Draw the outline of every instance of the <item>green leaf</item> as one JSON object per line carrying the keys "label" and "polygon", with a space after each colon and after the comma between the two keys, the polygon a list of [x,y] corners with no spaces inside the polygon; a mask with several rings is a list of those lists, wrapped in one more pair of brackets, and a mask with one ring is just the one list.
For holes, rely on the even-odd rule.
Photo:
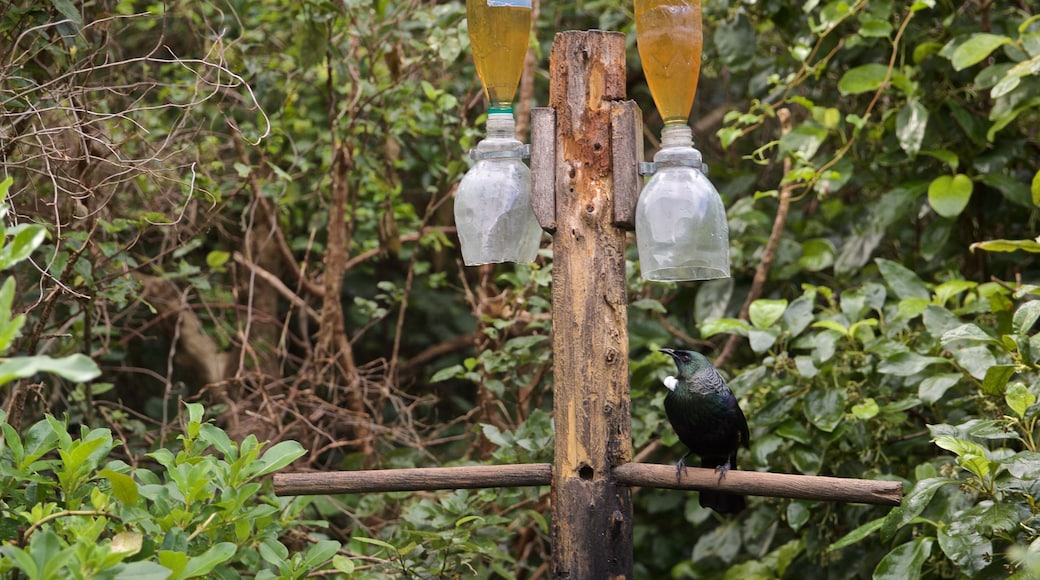
{"label": "green leaf", "polygon": [[78,26],[82,26],[83,23],[79,8],[70,0],[51,0],[51,5],[61,13],[64,18],[70,20]]}
{"label": "green leaf", "polygon": [[1027,411],[1030,407],[1036,403],[1037,398],[1022,382],[1016,382],[1007,387],[1005,395],[1005,401],[1018,417],[1024,419]]}
{"label": "green leaf", "polygon": [[757,299],[749,306],[749,317],[753,326],[760,329],[765,329],[772,326],[783,316],[788,304],[787,300]]}
{"label": "green leaf", "polygon": [[1040,207],[1040,169],[1034,175],[1031,184],[1031,196],[1034,206]]}
{"label": "green leaf", "polygon": [[820,328],[830,330],[844,334],[842,335],[848,334],[848,328],[843,324],[835,320],[826,319],[824,320],[820,320],[812,323],[812,328]]}
{"label": "green leaf", "polygon": [[798,265],[810,272],[817,272],[826,269],[833,265],[836,254],[836,250],[832,242],[824,238],[815,238],[804,241],[801,246],[802,255],[798,260]]}
{"label": "green leaf", "polygon": [[205,553],[190,558],[180,578],[190,578],[204,576],[208,574],[217,566],[227,561],[235,554],[237,549],[236,545],[230,542],[222,542],[210,547]]}
{"label": "green leaf", "polygon": [[948,435],[940,435],[933,439],[934,443],[938,446],[954,453],[959,456],[968,455],[984,455],[986,450],[976,443],[961,439]]}
{"label": "green leaf", "polygon": [[876,90],[882,86],[888,74],[888,66],[881,64],[873,63],[856,67],[849,70],[843,75],[838,84],[838,89],[841,94],[846,95],[852,95],[859,94]]}
{"label": "green leaf", "polygon": [[352,559],[338,554],[332,557],[332,564],[335,569],[349,576],[355,572],[355,565]]}
{"label": "green leaf", "polygon": [[899,376],[911,376],[920,372],[931,365],[948,363],[947,359],[940,357],[932,357],[924,356],[911,352],[898,353],[886,358],[878,367],[878,372],[885,374],[889,374]]}
{"label": "green leaf", "polygon": [[813,302],[805,296],[801,296],[790,303],[784,313],[783,319],[789,333],[793,336],[797,336],[803,332],[812,321],[813,306]]}
{"label": "green leaf", "polygon": [[900,146],[911,158],[915,157],[920,150],[924,139],[929,119],[929,110],[916,99],[912,99],[901,108],[896,118],[896,133]]}
{"label": "green leaf", "polygon": [[951,171],[956,171],[959,166],[960,161],[957,155],[951,151],[943,149],[931,149],[927,150],[921,150],[919,153],[933,158],[947,165]]}
{"label": "green leaf", "polygon": [[936,213],[943,217],[950,218],[960,215],[966,207],[971,197],[973,190],[973,182],[969,177],[963,174],[958,174],[954,176],[945,175],[935,178],[928,187],[928,200],[930,205]]}
{"label": "green leaf", "polygon": [[[960,71],[981,61],[1002,45],[1009,43],[1011,39],[1005,36],[987,33],[972,33],[969,38],[957,45],[948,56],[955,70]],[[960,40],[955,38],[947,47]],[[948,48],[944,47],[943,52],[947,52]]]}
{"label": "green leaf", "polygon": [[157,563],[149,561],[137,561],[125,565],[119,569],[116,577],[120,580],[164,580],[170,577],[171,571],[167,568]]}
{"label": "green leaf", "polygon": [[967,371],[974,377],[983,381],[989,371],[997,364],[995,357],[988,347],[984,346],[973,346],[964,348],[956,348],[951,351],[957,364]]}
{"label": "green leaf", "polygon": [[761,329],[756,328],[748,331],[749,344],[754,352],[759,353],[763,353],[769,350],[774,344],[779,335],[779,330],[775,328]]}
{"label": "green leaf", "polygon": [[930,503],[938,490],[945,485],[958,484],[959,479],[944,477],[933,477],[917,481],[912,489],[907,493],[899,507],[890,511],[884,519],[884,529],[881,537],[890,537],[903,527],[910,523],[922,513]]}
{"label": "green leaf", "polygon": [[41,245],[45,238],[47,232],[42,226],[32,225],[24,225],[9,229],[8,233],[15,233],[9,245],[4,246],[0,254],[0,270],[8,268],[26,259]]}
{"label": "green leaf", "polygon": [[808,520],[811,514],[811,511],[807,504],[810,502],[802,501],[792,501],[788,506],[786,512],[786,520],[791,529],[797,532]]}
{"label": "green leaf", "polygon": [[959,373],[945,373],[930,376],[921,381],[918,387],[918,396],[924,403],[934,403],[941,399],[947,390],[955,385],[964,377]]}
{"label": "green leaf", "polygon": [[323,540],[317,542],[308,548],[304,554],[303,563],[304,567],[308,569],[317,569],[324,563],[330,560],[333,556],[339,550],[341,546],[339,542],[331,540]]}
{"label": "green leaf", "polygon": [[199,434],[200,438],[211,445],[224,456],[225,459],[230,462],[236,460],[238,455],[236,445],[230,438],[224,430],[212,424],[206,423],[200,425]]}
{"label": "green leaf", "polygon": [[267,450],[248,470],[250,478],[259,477],[273,472],[287,466],[307,453],[301,444],[295,441],[282,441]]}
{"label": "green leaf", "polygon": [[637,300],[631,303],[632,307],[642,310],[664,314],[668,312],[659,300],[646,298],[644,299]]}
{"label": "green leaf", "polygon": [[700,328],[702,337],[707,338],[716,334],[736,334],[742,336],[747,336],[750,327],[747,322],[738,319],[728,318],[717,318],[708,320],[701,324]]}
{"label": "green leaf", "polygon": [[934,443],[941,448],[951,451],[957,455],[957,461],[959,465],[981,479],[986,477],[996,469],[996,464],[988,459],[985,449],[976,443],[950,436],[943,435],[934,438]]}
{"label": "green leaf", "polygon": [[814,364],[812,357],[804,355],[799,355],[794,358],[797,371],[802,376],[806,378],[811,378],[817,375],[819,371]]}
{"label": "green leaf", "polygon": [[965,510],[951,514],[946,520],[947,524],[938,526],[938,539],[940,547],[946,556],[961,568],[962,577],[974,578],[993,561],[995,555],[992,542],[987,535],[980,534],[980,530],[985,528],[984,522],[988,511],[999,508],[1000,504],[985,502]]}
{"label": "green leaf", "polygon": [[398,552],[397,551],[396,547],[384,541],[373,538],[370,538],[361,536],[351,537],[352,541],[358,541],[364,543],[369,544],[387,549],[394,553]]}
{"label": "green leaf", "polygon": [[963,340],[966,341],[988,343],[997,343],[998,341],[990,336],[977,325],[972,323],[966,323],[943,333],[940,339],[940,343],[945,347],[955,342]]}
{"label": "green leaf", "polygon": [[1040,478],[1040,453],[1033,451],[1025,451],[1014,454],[1010,459],[1005,459],[1002,463],[1013,476],[1020,479],[1033,480]]}
{"label": "green leaf", "polygon": [[783,151],[801,159],[808,160],[815,156],[821,146],[830,133],[824,128],[815,124],[802,124],[783,136],[780,143]]}
{"label": "green leaf", "polygon": [[809,393],[804,402],[804,411],[807,419],[820,430],[828,433],[833,431],[841,421],[845,411],[846,399],[846,394],[844,390],[833,389],[823,390],[818,389]]}
{"label": "green leaf", "polygon": [[79,382],[88,381],[100,375],[100,370],[94,361],[82,354],[76,354],[58,358],[42,355],[2,359],[0,363],[0,385],[5,384],[16,378],[29,378],[41,372],[47,372],[56,374],[70,381]]}
{"label": "green leaf", "polygon": [[930,537],[921,536],[897,547],[884,556],[875,569],[872,578],[876,580],[916,580],[920,578],[922,566],[930,554],[934,540]]}
{"label": "green leaf", "polygon": [[1035,240],[1013,240],[999,239],[973,243],[970,247],[971,251],[979,250],[995,252],[1013,252],[1021,250],[1032,253],[1040,253],[1040,236]]}
{"label": "green leaf", "polygon": [[1022,304],[1015,313],[1012,320],[1012,326],[1013,332],[1022,335],[1028,335],[1037,320],[1040,319],[1040,300],[1032,300]]}
{"label": "green leaf", "polygon": [[983,392],[992,395],[999,395],[1004,393],[1008,381],[1015,372],[1017,368],[1013,365],[995,365],[987,367],[983,380],[982,388]]}
{"label": "green leaf", "polygon": [[885,518],[881,517],[870,521],[858,527],[830,545],[827,549],[828,552],[835,551],[856,543],[869,536],[879,529],[884,522]]}
{"label": "green leaf", "polygon": [[935,4],[935,0],[916,0],[911,6],[911,12],[916,12],[927,9],[934,8]]}
{"label": "green leaf", "polygon": [[900,264],[886,259],[879,258],[875,261],[889,288],[901,299],[916,298],[931,299],[931,294],[916,273]]}
{"label": "green leaf", "polygon": [[868,398],[863,401],[853,406],[852,411],[853,415],[859,419],[864,420],[868,420],[876,416],[880,409],[874,398]]}
{"label": "green leaf", "polygon": [[497,426],[489,424],[481,424],[482,433],[490,442],[500,447],[506,447],[512,444],[503,434]]}
{"label": "green leaf", "polygon": [[465,372],[464,366],[457,364],[439,370],[431,377],[430,382],[435,383],[451,379]]}
{"label": "green leaf", "polygon": [[0,286],[0,352],[6,351],[9,347],[13,340],[21,336],[21,329],[25,322],[25,315],[19,315],[11,317],[12,310],[15,294],[15,281],[14,276],[6,279],[2,286]]}
{"label": "green leaf", "polygon": [[139,496],[139,491],[136,482],[128,475],[109,469],[104,469],[98,472],[98,475],[108,480],[111,486],[113,496],[119,501],[128,507],[134,505],[138,502]]}
{"label": "green leaf", "polygon": [[222,267],[227,263],[231,256],[230,252],[214,250],[207,254],[206,259],[207,266],[212,269],[217,269]]}

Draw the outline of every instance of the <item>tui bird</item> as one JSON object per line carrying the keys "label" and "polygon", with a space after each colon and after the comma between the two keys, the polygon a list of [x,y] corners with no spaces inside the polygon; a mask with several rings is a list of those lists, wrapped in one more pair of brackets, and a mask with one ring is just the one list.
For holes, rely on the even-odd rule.
{"label": "tui bird", "polygon": [[[667,376],[664,383],[669,390],[664,402],[667,416],[679,439],[690,450],[677,462],[676,473],[678,480],[686,467],[685,458],[691,453],[701,456],[701,467],[714,468],[721,482],[729,469],[736,469],[736,457],[739,446],[749,447],[749,431],[745,417],[722,377],[707,358],[698,352],[663,348],[659,350],[673,357],[678,370],[678,377]],[[738,513],[747,506],[743,496],[713,491],[700,491],[700,505],[722,514]]]}

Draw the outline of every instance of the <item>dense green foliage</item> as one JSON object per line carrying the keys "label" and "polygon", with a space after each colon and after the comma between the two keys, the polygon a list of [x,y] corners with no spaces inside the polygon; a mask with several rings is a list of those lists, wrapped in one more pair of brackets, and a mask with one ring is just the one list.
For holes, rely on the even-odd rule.
{"label": "dense green foliage", "polygon": [[[287,0],[38,2],[18,0],[0,5],[0,146],[8,211],[0,264],[10,275],[0,289],[0,377],[6,410],[0,454],[0,575],[43,577],[42,565],[105,578],[126,571],[299,577],[306,571],[352,571],[353,577],[545,577],[549,550],[547,490],[525,489],[321,498],[305,502],[273,498],[260,477],[289,462],[320,469],[549,461],[551,450],[550,243],[534,265],[462,268],[452,229],[451,196],[483,124],[481,95],[468,54],[464,2]],[[1040,574],[1038,413],[1040,392],[1040,237],[1040,13],[1033,2],[722,0],[704,4],[706,39],[702,78],[690,122],[730,215],[733,279],[671,286],[643,283],[632,243],[629,267],[633,439],[642,460],[672,463],[683,452],[663,415],[661,377],[673,371],[660,346],[695,346],[719,361],[750,422],[753,448],[741,456],[742,469],[900,480],[909,493],[900,509],[755,498],[737,518],[722,519],[698,507],[695,494],[643,489],[634,494],[637,577],[830,578],[988,578]],[[618,0],[541,5],[520,107],[546,102],[549,48],[556,30],[598,28],[625,31],[630,43],[629,95],[644,109],[650,153],[659,127],[636,55],[630,3]]]}

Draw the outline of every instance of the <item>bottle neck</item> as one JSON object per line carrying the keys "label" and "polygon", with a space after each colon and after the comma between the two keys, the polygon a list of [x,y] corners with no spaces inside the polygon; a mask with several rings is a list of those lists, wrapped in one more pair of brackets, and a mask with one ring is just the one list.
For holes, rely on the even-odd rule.
{"label": "bottle neck", "polygon": [[661,136],[662,140],[662,148],[687,147],[693,147],[692,130],[690,126],[685,124],[676,124],[674,125],[666,125],[662,130]]}
{"label": "bottle neck", "polygon": [[515,120],[512,112],[490,112],[487,118],[487,139],[506,139],[515,140]]}
{"label": "bottle neck", "polygon": [[687,124],[668,125],[663,128],[661,135],[662,139],[661,143],[662,147],[654,156],[654,162],[660,166],[687,166],[702,170],[702,157],[700,152],[693,147],[692,130]]}
{"label": "bottle neck", "polygon": [[512,113],[497,113],[493,112],[488,114],[487,125],[487,134],[485,138],[478,142],[476,149],[471,151],[470,155],[472,159],[479,161],[485,159],[521,159],[527,155],[526,149],[523,143],[515,137],[515,121]]}

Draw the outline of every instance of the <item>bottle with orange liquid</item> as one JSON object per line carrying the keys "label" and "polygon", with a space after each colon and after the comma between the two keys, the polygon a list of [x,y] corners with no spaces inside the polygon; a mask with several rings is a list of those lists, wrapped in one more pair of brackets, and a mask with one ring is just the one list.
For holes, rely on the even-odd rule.
{"label": "bottle with orange liquid", "polygon": [[638,49],[645,76],[657,108],[666,125],[686,124],[694,100],[700,71],[703,40],[701,6],[701,0],[634,0],[634,7]]}

